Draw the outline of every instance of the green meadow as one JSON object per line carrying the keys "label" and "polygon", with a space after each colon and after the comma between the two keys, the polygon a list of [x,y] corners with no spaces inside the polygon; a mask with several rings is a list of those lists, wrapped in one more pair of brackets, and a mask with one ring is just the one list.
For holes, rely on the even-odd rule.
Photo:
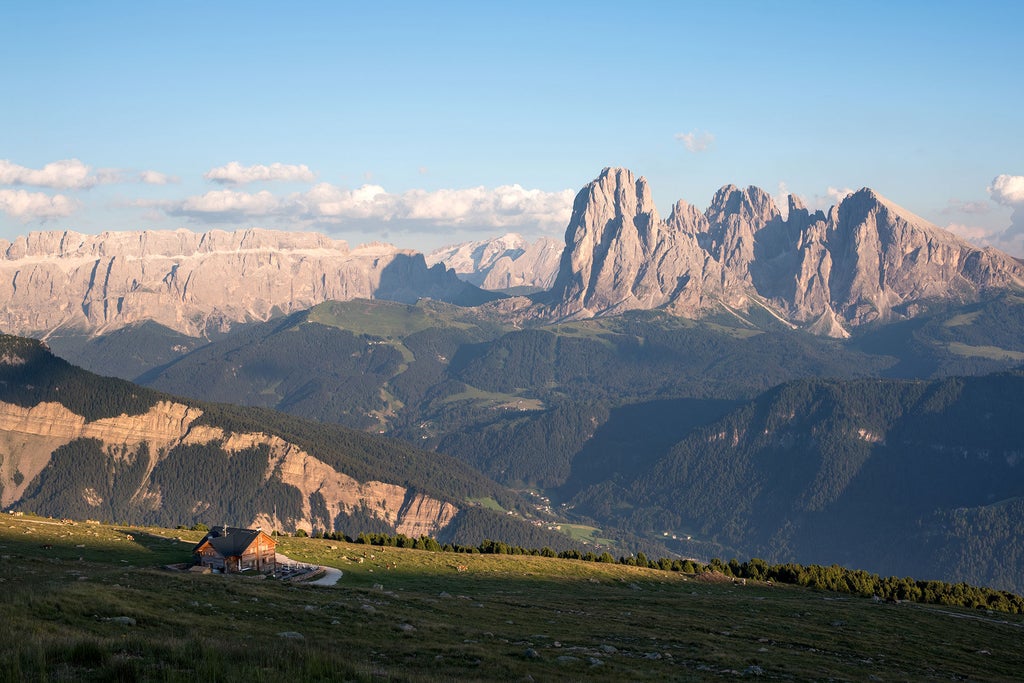
{"label": "green meadow", "polygon": [[250,576],[199,575],[165,569],[163,565],[187,561],[200,532],[78,523],[3,515],[0,524],[0,681],[96,680],[219,681],[692,680],[752,678],[767,680],[1018,680],[1024,667],[1024,616],[908,603],[898,604],[804,588],[755,583],[737,584],[719,575],[696,576],[637,567],[532,556],[445,553],[280,536],[278,549],[295,560],[337,567],[344,573],[337,585],[325,587]]}

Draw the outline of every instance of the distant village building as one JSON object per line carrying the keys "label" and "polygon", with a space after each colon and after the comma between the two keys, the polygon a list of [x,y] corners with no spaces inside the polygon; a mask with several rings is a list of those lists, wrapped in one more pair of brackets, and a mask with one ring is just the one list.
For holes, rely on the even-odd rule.
{"label": "distant village building", "polygon": [[266,573],[273,573],[276,569],[276,541],[260,529],[246,529],[223,526],[212,529],[193,549],[193,555],[198,566],[228,573],[251,571]]}

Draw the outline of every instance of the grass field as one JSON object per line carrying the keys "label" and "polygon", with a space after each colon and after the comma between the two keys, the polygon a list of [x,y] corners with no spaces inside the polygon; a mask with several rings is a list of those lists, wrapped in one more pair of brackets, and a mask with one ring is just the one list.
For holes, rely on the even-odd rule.
{"label": "grass field", "polygon": [[950,352],[959,355],[969,357],[977,357],[995,360],[1004,360],[1019,361],[1024,360],[1024,352],[1015,351],[992,346],[973,346],[957,342],[951,342],[946,346]]}
{"label": "grass field", "polygon": [[565,533],[575,540],[590,543],[597,544],[613,548],[616,544],[614,540],[602,537],[600,529],[592,526],[577,524],[570,524],[564,523],[559,525],[562,532]]}
{"label": "grass field", "polygon": [[486,509],[492,510],[501,513],[505,513],[506,511],[497,501],[490,497],[484,498],[469,498],[468,502],[477,504]]}
{"label": "grass field", "polygon": [[462,555],[360,545],[317,539],[280,538],[279,549],[294,559],[339,567],[345,574],[335,587],[316,587],[248,577],[194,575],[157,568],[163,564],[186,560],[200,533],[84,524],[64,525],[47,520],[0,517],[0,681],[53,680],[275,681],[692,680],[751,678],[775,680],[1019,680],[1024,666],[1024,618],[1002,614],[905,604],[894,605],[801,588],[732,583],[633,567],[529,556]]}
{"label": "grass field", "polygon": [[534,398],[522,397],[518,394],[508,393],[489,392],[466,384],[466,388],[462,392],[445,397],[441,402],[446,404],[462,401],[473,401],[482,406],[497,409],[532,411],[544,409],[545,405],[541,400]]}
{"label": "grass field", "polygon": [[459,320],[460,309],[437,302],[422,302],[412,305],[382,300],[357,299],[349,301],[331,301],[315,306],[309,313],[309,321],[348,330],[354,333],[387,338],[400,338],[433,327],[471,327],[472,325]]}

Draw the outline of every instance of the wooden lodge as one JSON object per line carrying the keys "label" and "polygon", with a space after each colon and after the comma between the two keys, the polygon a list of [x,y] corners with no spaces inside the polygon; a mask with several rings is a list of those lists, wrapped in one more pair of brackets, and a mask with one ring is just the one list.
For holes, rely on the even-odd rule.
{"label": "wooden lodge", "polygon": [[264,573],[273,573],[276,569],[276,541],[260,529],[246,529],[223,526],[212,529],[193,549],[193,555],[198,566],[207,567],[214,571],[229,573],[252,571]]}

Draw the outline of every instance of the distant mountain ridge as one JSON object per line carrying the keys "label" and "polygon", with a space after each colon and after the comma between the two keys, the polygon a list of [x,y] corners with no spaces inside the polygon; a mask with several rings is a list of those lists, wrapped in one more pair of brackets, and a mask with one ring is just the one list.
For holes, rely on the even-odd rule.
{"label": "distant mountain ridge", "polygon": [[431,265],[440,263],[453,270],[468,282],[489,290],[504,290],[524,287],[545,290],[551,287],[557,274],[563,244],[551,238],[541,237],[531,243],[517,233],[509,233],[496,238],[465,243],[437,249],[426,255],[426,262]]}
{"label": "distant mountain ridge", "polygon": [[[531,244],[517,234],[450,247],[425,255],[380,243],[354,247],[320,234],[253,229],[199,234],[185,230],[108,233],[92,236],[69,232],[39,232],[0,246],[0,330],[44,337],[56,331],[77,330],[96,335],[148,320],[194,337],[304,309],[326,301],[371,298],[411,303],[426,297],[465,306],[483,305],[482,316],[512,324],[609,316],[636,309],[658,309],[692,320],[725,313],[757,328],[766,324],[803,329],[829,337],[847,337],[856,327],[916,317],[935,303],[960,304],[978,301],[1000,291],[1024,289],[1024,264],[1001,251],[978,248],[896,205],[867,187],[849,195],[827,212],[809,210],[791,194],[785,219],[768,193],[756,187],[722,186],[704,213],[682,200],[676,203],[667,219],[660,218],[646,180],[622,168],[607,168],[577,194],[563,245],[544,237]],[[511,299],[473,286],[493,290],[527,289],[531,299]]]}
{"label": "distant mountain ridge", "polygon": [[718,191],[705,213],[680,200],[665,221],[658,215],[646,180],[625,169],[607,168],[577,195],[556,282],[542,301],[549,307],[539,315],[560,318],[580,318],[609,315],[632,309],[662,308],[691,319],[722,309],[741,315],[753,309],[765,311],[785,323],[835,337],[848,336],[850,327],[914,316],[932,300],[975,301],[991,291],[1024,288],[1024,269],[1016,259],[994,249],[980,249],[914,215],[866,188],[850,195],[828,212],[811,212],[794,196],[789,196],[789,216],[784,220],[770,195],[757,187],[741,189],[729,184]]}
{"label": "distant mountain ridge", "polygon": [[472,287],[441,266],[428,268],[421,254],[377,242],[350,249],[347,244],[321,234],[250,229],[231,232],[215,230],[205,233],[174,231],[108,232],[93,236],[70,232],[37,232],[9,243],[0,240],[0,328],[10,333],[43,335],[57,329],[78,329],[94,332],[108,332],[147,319],[192,336],[226,329],[239,322],[260,321],[330,300],[347,300],[358,297],[386,299],[411,303],[425,297],[471,306],[501,297]]}

